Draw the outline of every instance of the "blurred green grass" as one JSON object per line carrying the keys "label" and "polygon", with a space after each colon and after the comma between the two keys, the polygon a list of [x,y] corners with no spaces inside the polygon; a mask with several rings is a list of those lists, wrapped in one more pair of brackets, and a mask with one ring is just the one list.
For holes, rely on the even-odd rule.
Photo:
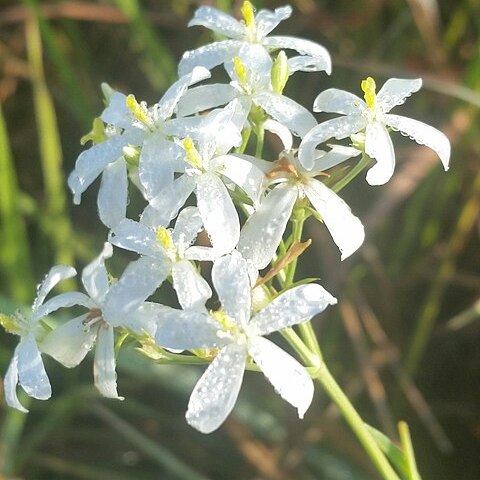
{"label": "blurred green grass", "polygon": [[[471,0],[422,2],[295,0],[293,18],[278,27],[282,33],[310,38],[326,46],[333,55],[333,75],[298,73],[287,86],[287,93],[309,107],[317,92],[332,86],[359,93],[360,80],[372,74],[380,85],[388,76],[424,77],[424,89],[398,111],[441,128],[451,137],[453,151],[450,171],[444,175],[436,157],[396,134],[398,164],[394,180],[384,187],[371,189],[360,177],[344,191],[344,197],[367,226],[367,243],[355,257],[341,266],[322,229],[310,226],[309,235],[320,244],[302,266],[304,276],[321,276],[323,284],[351,307],[334,309],[315,323],[327,360],[367,421],[381,430],[388,429],[388,417],[408,420],[423,479],[479,479],[480,416],[478,379],[480,372],[478,313],[472,308],[480,293],[478,225],[480,202],[478,115],[480,88],[479,0]],[[73,207],[65,181],[81,149],[79,141],[102,106],[99,84],[103,81],[148,101],[155,101],[175,77],[175,65],[182,52],[211,40],[208,31],[185,27],[199,1],[116,0],[97,2],[24,0],[0,3],[0,311],[31,302],[36,284],[53,263],[71,263],[80,269],[96,254],[106,235],[96,216],[95,191],[86,192],[81,206]],[[320,391],[303,423],[277,398],[259,375],[249,375],[234,415],[219,432],[204,437],[186,426],[183,416],[191,387],[200,373],[196,368],[155,366],[128,351],[119,361],[120,390],[128,399],[119,404],[99,398],[91,385],[91,361],[72,372],[46,361],[56,396],[50,402],[30,402],[31,413],[26,417],[1,405],[0,470],[5,478],[50,479],[148,479],[339,479],[376,478],[358,445]],[[16,340],[2,332],[0,347],[0,372],[5,372]],[[451,328],[450,318],[472,310],[460,328]],[[215,5],[225,10],[238,9],[240,1],[218,0]],[[272,8],[285,2],[266,1],[255,4]],[[374,398],[372,388],[382,385],[380,398]]]}

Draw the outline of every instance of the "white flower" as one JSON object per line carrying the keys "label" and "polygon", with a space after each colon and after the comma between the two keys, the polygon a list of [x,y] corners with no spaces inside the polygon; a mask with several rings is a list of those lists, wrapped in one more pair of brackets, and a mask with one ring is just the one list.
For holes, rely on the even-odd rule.
{"label": "white flower", "polygon": [[208,110],[226,104],[236,98],[241,103],[242,107],[247,114],[251,111],[253,106],[261,107],[265,112],[282,125],[284,125],[295,134],[302,137],[316,125],[316,120],[310,112],[293,100],[274,90],[271,75],[273,62],[267,52],[259,45],[249,45],[249,48],[240,48],[236,56],[228,61],[227,70],[232,80],[230,85],[219,84],[203,85],[189,90],[178,103],[178,115],[187,115]]}
{"label": "white flower", "polygon": [[220,348],[218,354],[196,385],[190,398],[186,418],[188,423],[203,433],[210,433],[220,426],[234,407],[242,381],[248,355],[253,359],[280,395],[297,409],[301,419],[311,403],[314,389],[312,380],[302,365],[264,336],[282,329],[307,321],[330,305],[335,304],[337,300],[320,286],[313,284],[296,287],[283,293],[252,317],[251,291],[246,262],[237,251],[216,260],[212,270],[212,280],[221,303],[221,309],[208,315],[204,310],[170,310],[157,319],[156,343],[164,347],[183,350]]}
{"label": "white flower", "polygon": [[[326,170],[360,153],[357,149],[345,147],[335,147],[328,153],[318,152],[312,170],[306,170],[298,161],[292,151],[282,153],[280,160],[268,166],[267,176],[272,184],[278,183],[268,194],[259,207],[247,220],[241,232],[238,249],[244,257],[251,259],[259,269],[265,268],[271,260],[274,255],[282,237],[296,201],[300,198],[307,197],[313,207],[320,215],[341,253],[342,261],[353,253],[362,245],[364,238],[364,229],[360,220],[353,215],[349,207],[340,197],[324,184],[315,178]],[[262,168],[267,168],[266,164],[262,163]]]}
{"label": "white flower", "polygon": [[301,55],[289,59],[289,69],[291,73],[299,70],[308,71],[324,71],[331,73],[331,61],[330,56],[325,48],[311,41],[287,36],[270,36],[269,33],[282,21],[290,17],[293,9],[289,6],[279,7],[273,11],[262,9],[255,15],[252,4],[248,1],[244,1],[242,8],[243,21],[239,21],[231,16],[212,7],[204,6],[197,9],[193,19],[189,22],[189,26],[199,25],[210,29],[226,37],[226,40],[216,42],[185,53],[179,64],[179,71],[181,75],[189,72],[196,66],[203,66],[209,69],[226,62],[230,61],[239,54],[240,49],[247,48],[252,45],[262,45],[266,51],[281,49],[292,49]]}
{"label": "white flower", "polygon": [[178,102],[189,86],[209,77],[210,73],[206,69],[199,67],[173,84],[156,104],[150,108],[143,102],[139,104],[133,95],[126,96],[119,92],[112,93],[108,105],[100,117],[107,125],[105,132],[106,139],[81,153],[76,162],[74,171],[69,175],[68,184],[74,195],[74,203],[79,205],[83,193],[101,173],[102,179],[98,199],[99,217],[106,226],[112,227],[125,217],[128,192],[127,166],[124,156],[133,147],[141,148],[138,164],[138,178],[146,199],[153,198],[161,189],[173,183],[174,173],[181,151],[167,136],[175,134],[186,137],[192,125],[191,119],[171,119]]}
{"label": "white flower", "polygon": [[75,268],[64,266],[53,266],[43,281],[38,287],[37,296],[33,304],[30,318],[26,318],[19,313],[10,319],[8,330],[20,336],[20,341],[16,348],[4,378],[4,390],[6,402],[9,406],[26,413],[28,410],[23,407],[18,399],[16,390],[18,383],[30,397],[42,400],[50,399],[51,393],[51,386],[47,376],[36,340],[36,335],[41,319],[59,308],[56,296],[44,303],[46,297],[56,284],[65,279],[70,278],[76,274]]}
{"label": "white flower", "polygon": [[[110,285],[104,261],[112,255],[112,245],[106,242],[102,253],[83,269],[82,282],[88,295],[78,292],[69,292],[54,298],[57,308],[78,305],[88,308],[88,312],[67,322],[49,333],[41,344],[41,350],[51,356],[68,368],[76,367],[85,357],[95,343],[94,372],[94,383],[102,395],[110,398],[123,399],[118,396],[115,370],[114,333],[114,326],[127,327],[140,333],[144,330],[153,335],[155,331],[149,320],[154,313],[158,315],[158,308],[152,304],[143,304],[143,300],[138,300],[138,285],[128,281],[128,266],[120,281],[127,279],[130,286],[128,294],[115,288],[117,284]],[[152,274],[145,265],[141,265],[145,278]],[[114,308],[110,307],[113,302]]]}
{"label": "white flower", "polygon": [[342,139],[357,133],[365,131],[365,153],[378,161],[367,173],[367,182],[372,185],[381,185],[387,182],[393,174],[395,163],[395,156],[392,143],[387,128],[400,131],[404,135],[408,136],[420,144],[425,145],[434,150],[439,156],[446,171],[449,165],[450,144],[446,136],[438,130],[422,122],[405,117],[388,113],[394,106],[402,104],[408,96],[420,89],[422,84],[422,79],[407,80],[394,78],[387,80],[377,95],[375,91],[375,81],[369,76],[362,84],[362,89],[365,93],[365,102],[355,95],[338,89],[329,89],[319,94],[314,103],[314,111],[335,112],[346,116],[326,121],[313,128],[304,138],[299,149],[299,160],[308,170],[313,167],[313,151],[317,145],[324,142],[330,138]]}

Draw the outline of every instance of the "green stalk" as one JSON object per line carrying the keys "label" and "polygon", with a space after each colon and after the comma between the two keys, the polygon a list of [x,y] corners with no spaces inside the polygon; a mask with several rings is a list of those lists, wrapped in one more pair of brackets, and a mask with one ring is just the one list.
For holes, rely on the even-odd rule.
{"label": "green stalk", "polygon": [[257,138],[257,141],[255,155],[256,158],[262,158],[264,143],[264,128],[263,121],[257,125],[257,126],[255,130]]}
{"label": "green stalk", "polygon": [[336,183],[331,188],[336,194],[345,187],[359,174],[371,163],[371,158],[363,152],[362,157],[358,163],[340,180]]}
{"label": "green stalk", "polygon": [[408,424],[402,421],[398,425],[399,432],[400,434],[400,438],[406,461],[408,473],[408,480],[421,480],[420,476],[417,469],[415,457]]}

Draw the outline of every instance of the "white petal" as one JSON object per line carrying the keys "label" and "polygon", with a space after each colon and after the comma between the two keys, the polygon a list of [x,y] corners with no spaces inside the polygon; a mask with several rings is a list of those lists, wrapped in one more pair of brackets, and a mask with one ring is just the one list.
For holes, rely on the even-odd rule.
{"label": "white petal", "polygon": [[87,292],[95,302],[100,303],[106,294],[109,288],[108,272],[105,267],[105,259],[110,258],[113,253],[113,249],[111,243],[105,242],[103,250],[99,256],[98,256],[82,270],[82,282]]}
{"label": "white petal", "polygon": [[338,247],[341,253],[341,259],[343,260],[351,255],[362,245],[365,235],[363,226],[360,220],[352,214],[350,207],[332,190],[316,179],[311,179],[303,185],[305,192],[315,210],[320,214],[334,241]]}
{"label": "white petal", "polygon": [[131,119],[132,112],[128,109],[126,99],[128,98],[122,93],[115,91],[110,97],[109,104],[102,113],[100,117],[104,122],[122,128],[129,128],[132,124],[132,117]]}
{"label": "white petal", "polygon": [[326,73],[330,74],[330,71],[326,69],[326,63],[324,59],[320,57],[314,57],[303,55],[288,58],[288,67],[289,75],[293,75],[296,71],[314,72],[321,71],[326,71]]}
{"label": "white petal", "polygon": [[191,395],[186,416],[187,422],[202,433],[210,433],[219,428],[233,409],[242,383],[246,358],[246,347],[234,344],[230,344],[223,348],[197,383]]}
{"label": "white petal", "polygon": [[194,26],[203,26],[213,31],[230,38],[241,38],[245,33],[245,26],[231,16],[215,8],[207,6],[201,6],[195,11],[194,16],[190,21],[188,25],[189,27]]}
{"label": "white petal", "polygon": [[115,161],[123,155],[122,149],[125,144],[125,140],[120,136],[114,136],[101,143],[93,146],[80,154],[76,161],[75,168],[68,178],[68,184],[74,196],[74,204],[80,204],[81,195],[88,187],[102,172],[108,164]]}
{"label": "white petal", "polygon": [[130,314],[120,322],[120,326],[134,332],[139,335],[144,335],[145,331],[151,338],[154,338],[157,328],[157,320],[163,315],[165,311],[170,311],[172,309],[161,304],[150,302],[144,302],[139,308]]}
{"label": "white petal", "polygon": [[60,326],[47,335],[40,345],[41,351],[49,355],[68,368],[75,367],[84,359],[86,355],[93,347],[97,333],[97,327],[90,328],[85,326],[84,322],[89,315],[85,314],[81,316],[71,320]]}
{"label": "white petal", "polygon": [[263,182],[265,178],[264,173],[248,160],[248,157],[244,157],[240,155],[221,155],[215,159],[219,173],[227,177],[237,185],[252,199],[255,204],[258,202],[262,189]]}
{"label": "white petal", "polygon": [[193,191],[195,187],[195,179],[185,174],[178,178],[170,185],[161,191],[157,196],[150,200],[150,204],[144,211],[142,215],[141,222],[152,227],[156,228],[160,225],[167,227],[171,220],[177,216],[179,211]]}
{"label": "white petal", "polygon": [[227,253],[234,249],[238,242],[240,231],[238,215],[226,188],[219,178],[215,175],[208,172],[198,177],[196,190],[197,202],[205,228],[209,235],[213,248],[220,253]]}
{"label": "white petal", "polygon": [[209,315],[201,311],[195,310],[184,310],[170,309],[162,313],[157,319],[157,327],[155,337],[155,342],[159,345],[169,349],[182,350],[203,349],[218,348],[225,345],[227,339],[217,336],[220,326]]}
{"label": "white petal", "polygon": [[189,73],[195,66],[202,66],[210,70],[215,67],[236,56],[243,42],[234,40],[223,40],[225,41],[215,42],[199,48],[185,52],[180,60],[178,68],[179,75],[183,75]]}
{"label": "white petal", "polygon": [[128,183],[126,161],[122,158],[106,166],[103,172],[102,178],[97,200],[99,213],[99,217],[103,224],[110,228],[114,226],[124,218],[125,219],[128,200]]}
{"label": "white petal", "polygon": [[251,261],[259,270],[264,268],[269,264],[275,253],[285,230],[287,223],[298,195],[297,189],[286,185],[278,185],[272,190],[262,202],[259,207],[247,220],[242,229],[238,246],[238,249],[245,258]]}
{"label": "white petal", "polygon": [[367,172],[366,179],[370,185],[383,185],[392,177],[395,166],[395,156],[393,146],[388,132],[384,125],[378,122],[367,124],[366,132],[365,149],[366,154],[375,159],[378,162]]}
{"label": "white petal", "polygon": [[164,259],[158,258],[154,260],[147,257],[142,257],[137,260],[129,264],[118,281],[114,283],[105,297],[102,310],[104,319],[112,326],[116,326],[120,325],[124,318],[137,309],[164,281],[170,271],[171,263],[168,259]]}
{"label": "white petal", "polygon": [[8,406],[15,408],[24,413],[28,413],[28,410],[22,406],[18,399],[16,390],[18,382],[18,356],[17,351],[15,351],[4,377],[4,388],[5,400]]}
{"label": "white petal", "polygon": [[296,135],[302,137],[310,130],[318,124],[310,112],[302,106],[289,98],[281,95],[270,92],[261,92],[253,96],[254,102],[260,106],[270,115],[276,120],[285,125]]}
{"label": "white petal", "polygon": [[43,303],[46,297],[51,290],[61,281],[66,279],[71,278],[76,275],[76,271],[73,267],[62,265],[58,265],[53,267],[52,267],[45,277],[43,281],[37,286],[37,294],[36,298],[33,302],[32,309],[34,316],[36,311]]}
{"label": "white petal", "polygon": [[80,305],[90,309],[96,307],[97,305],[92,299],[83,293],[79,292],[67,292],[53,297],[44,303],[37,311],[34,319],[40,319],[54,312],[60,308],[68,308],[76,305]]}
{"label": "white petal", "polygon": [[255,334],[262,335],[267,335],[271,333],[309,320],[314,316],[326,309],[328,305],[333,305],[337,303],[337,300],[321,286],[317,284],[308,284],[298,286],[286,291],[275,299],[252,318],[250,324]]}
{"label": "white petal", "polygon": [[257,32],[258,37],[262,38],[269,34],[280,22],[287,19],[291,16],[292,12],[292,7],[289,5],[277,8],[273,11],[265,9],[260,10],[255,17]]}
{"label": "white petal", "polygon": [[449,165],[450,153],[451,149],[449,139],[440,131],[422,122],[405,117],[396,115],[389,114],[384,116],[386,124],[396,130],[400,131],[403,135],[407,135],[421,145],[425,145],[435,151],[441,159],[444,169],[448,171]]}
{"label": "white petal", "polygon": [[109,239],[112,244],[118,247],[135,252],[139,254],[154,257],[158,256],[160,252],[156,238],[155,232],[149,227],[138,222],[136,222],[130,219],[123,219],[112,231],[113,235]]}
{"label": "white petal", "polygon": [[96,387],[103,396],[116,399],[123,400],[123,397],[119,397],[117,391],[117,375],[115,370],[116,366],[114,348],[114,332],[112,327],[103,322],[98,328],[98,332],[97,341],[95,349],[94,366],[94,383]]}
{"label": "white petal", "polygon": [[319,156],[315,160],[311,173],[313,177],[317,174],[335,166],[351,158],[359,155],[363,152],[352,147],[347,147],[339,145],[331,145],[331,150],[328,152]]}
{"label": "white petal", "polygon": [[201,246],[192,246],[186,250],[185,254],[185,258],[189,260],[206,261],[214,261],[222,255],[211,247]]}
{"label": "white petal", "polygon": [[160,118],[164,120],[172,116],[177,105],[182,96],[184,95],[190,85],[197,83],[210,77],[211,75],[208,69],[201,66],[194,68],[191,72],[181,77],[173,84],[169,88],[158,103],[158,114]]}
{"label": "white petal", "polygon": [[308,171],[313,168],[315,161],[315,150],[317,146],[331,138],[342,139],[347,137],[362,130],[366,127],[367,123],[366,119],[361,115],[348,115],[348,116],[332,119],[319,124],[307,133],[303,139],[299,147],[298,156],[300,162]]}
{"label": "white petal", "polygon": [[174,143],[165,139],[162,134],[154,134],[147,137],[143,145],[139,160],[138,173],[141,184],[144,189],[146,198],[150,199],[154,197],[163,189],[171,185],[174,179],[174,168],[176,159],[182,155],[182,151],[180,147]]}
{"label": "white petal", "polygon": [[303,366],[287,353],[277,346],[268,340],[261,337],[254,337],[249,339],[248,348],[249,353],[274,387],[276,392],[285,400],[297,409],[299,417],[302,418],[312,402],[314,391],[313,381]]}
{"label": "white petal", "polygon": [[183,309],[197,309],[204,306],[206,302],[211,296],[212,292],[208,284],[203,278],[193,264],[186,260],[184,260],[173,264],[172,269],[173,286],[177,294],[178,300]]}
{"label": "white petal", "polygon": [[[246,67],[247,82],[253,91],[260,91],[265,89],[269,89],[271,77],[271,71],[273,63],[272,59],[267,50],[260,44],[253,44],[244,42],[238,52],[236,56],[241,59],[241,63]],[[239,79],[235,71],[233,56],[225,62],[224,68],[235,83],[241,92],[244,89],[238,85]]]}
{"label": "white petal", "polygon": [[283,145],[283,150],[288,150],[292,149],[293,139],[289,129],[282,124],[272,119],[268,119],[263,125],[266,130],[278,136],[281,141]]}
{"label": "white petal", "polygon": [[240,326],[245,326],[250,317],[251,305],[251,291],[247,263],[239,253],[235,251],[232,254],[224,256],[215,261],[212,270],[212,280],[218,295],[220,302],[226,314]]}
{"label": "white petal", "polygon": [[[267,48],[292,49],[304,56],[308,57],[310,61],[308,71],[326,71],[329,75],[331,72],[331,59],[327,50],[322,46],[309,40],[294,37],[284,36],[270,36],[265,39],[263,43]],[[305,70],[305,68],[297,68],[297,69]]]}
{"label": "white petal", "polygon": [[229,84],[216,84],[199,86],[188,90],[177,105],[177,116],[185,116],[209,110],[226,104],[232,100],[238,95],[238,91]]}
{"label": "white petal", "polygon": [[179,214],[176,221],[174,229],[172,233],[172,238],[177,248],[180,247],[187,248],[194,242],[198,233],[203,229],[203,222],[201,218],[200,213],[197,207],[185,207]]}
{"label": "white petal", "polygon": [[422,83],[422,79],[402,79],[392,78],[387,80],[380,90],[377,95],[377,102],[381,109],[384,113],[388,112],[392,108],[397,105],[403,104],[408,97],[421,89]]}
{"label": "white petal", "polygon": [[346,91],[334,88],[330,88],[320,93],[314,101],[313,107],[313,111],[318,112],[325,112],[336,113],[346,115],[352,115],[359,114],[368,108],[363,100],[351,93]]}
{"label": "white petal", "polygon": [[33,334],[30,334],[21,340],[16,349],[17,357],[17,363],[19,383],[29,396],[37,399],[44,400],[50,398],[52,392],[49,380],[43,364],[42,358]]}

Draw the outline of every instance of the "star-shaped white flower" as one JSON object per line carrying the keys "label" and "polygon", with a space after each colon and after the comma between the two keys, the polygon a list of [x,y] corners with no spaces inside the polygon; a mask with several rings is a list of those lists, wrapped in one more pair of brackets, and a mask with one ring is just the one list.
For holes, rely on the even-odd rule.
{"label": "star-shaped white flower", "polygon": [[65,279],[73,277],[76,273],[74,268],[60,265],[52,267],[42,283],[38,286],[37,295],[32,307],[31,315],[27,318],[19,313],[9,319],[7,330],[20,336],[20,341],[16,348],[4,378],[4,392],[7,405],[26,413],[28,411],[19,402],[16,391],[18,383],[30,397],[42,400],[50,398],[52,392],[50,383],[46,373],[36,339],[39,328],[39,322],[42,318],[55,311],[61,306],[58,302],[59,295],[45,302],[46,297],[56,284]]}
{"label": "star-shaped white flower", "polygon": [[386,81],[377,95],[374,79],[368,77],[362,84],[362,89],[365,93],[365,101],[348,92],[336,89],[329,89],[318,95],[314,103],[314,111],[339,113],[345,116],[324,122],[313,128],[304,138],[299,149],[299,160],[308,171],[313,167],[314,150],[317,145],[326,141],[331,138],[342,139],[360,132],[365,132],[365,153],[378,162],[367,172],[367,182],[372,185],[381,185],[387,182],[392,176],[395,165],[395,156],[392,142],[387,127],[399,131],[404,135],[408,136],[420,144],[425,145],[434,150],[440,158],[445,169],[449,168],[450,146],[448,138],[440,131],[422,122],[405,117],[388,113],[395,106],[404,103],[405,99],[421,88],[422,83],[421,79],[410,80],[393,78]]}
{"label": "star-shaped white flower", "polygon": [[330,305],[335,304],[337,300],[319,285],[313,284],[297,286],[280,295],[257,313],[252,312],[251,289],[246,262],[238,252],[234,252],[215,261],[212,271],[212,280],[221,304],[221,310],[208,314],[203,310],[167,310],[157,319],[158,325],[155,339],[157,344],[169,348],[185,350],[218,348],[219,352],[193,390],[186,415],[187,422],[202,433],[210,433],[221,425],[234,407],[240,389],[247,360],[249,355],[283,398],[297,409],[301,419],[311,403],[314,391],[313,382],[303,366],[264,336],[285,328],[307,321]]}
{"label": "star-shaped white flower", "polygon": [[197,66],[203,66],[209,69],[232,60],[241,50],[253,45],[260,45],[267,51],[282,49],[292,49],[301,55],[289,58],[289,67],[290,73],[301,70],[306,71],[322,71],[331,72],[331,60],[328,51],[320,45],[312,41],[286,36],[270,36],[270,32],[282,21],[291,16],[292,9],[289,5],[278,8],[273,11],[262,9],[255,14],[252,4],[248,1],[244,1],[242,8],[243,21],[239,21],[231,16],[212,7],[204,6],[197,9],[193,19],[189,22],[189,26],[203,26],[226,37],[226,40],[216,42],[185,53],[179,64],[179,71],[180,75],[187,73]]}

